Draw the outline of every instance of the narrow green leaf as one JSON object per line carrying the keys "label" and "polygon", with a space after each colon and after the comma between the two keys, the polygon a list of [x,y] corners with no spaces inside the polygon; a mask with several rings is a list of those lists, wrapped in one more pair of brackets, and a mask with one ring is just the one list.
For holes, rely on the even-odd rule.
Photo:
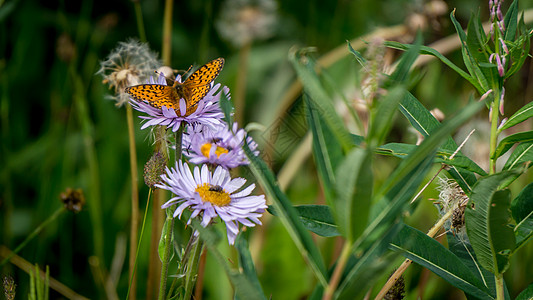
{"label": "narrow green leaf", "polygon": [[516,1],[513,1],[508,10],[504,18],[505,30],[504,36],[504,40],[514,40],[516,35],[518,19],[518,1],[514,0]]}
{"label": "narrow green leaf", "polygon": [[495,86],[498,84],[499,76],[496,64],[489,63],[489,54],[486,48],[487,42],[487,38],[483,29],[479,13],[472,13],[467,28],[467,36],[466,45],[470,59],[469,61],[474,65],[479,66],[480,76],[487,81],[486,88],[490,86]]}
{"label": "narrow green leaf", "polygon": [[[432,55],[438,59],[457,73],[475,87],[479,92],[483,91],[479,85],[479,84],[473,77],[456,65],[454,63],[434,49],[426,46],[420,46],[420,54],[427,55]],[[415,46],[408,44],[404,44],[397,42],[391,41],[387,41],[383,44],[387,47],[404,51],[412,48]]]}
{"label": "narrow green leaf", "polygon": [[519,294],[515,300],[529,300],[533,299],[533,283],[532,283],[524,290]]}
{"label": "narrow green leaf", "polygon": [[505,171],[500,173],[481,178],[474,187],[467,207],[465,213],[467,234],[480,264],[486,269],[495,274],[501,274],[506,270],[509,264],[509,256],[515,247],[515,239],[513,231],[509,226],[510,215],[508,210],[510,202],[510,192],[507,190],[496,191],[499,185],[516,172],[509,171]]}
{"label": "narrow green leaf", "polygon": [[367,149],[354,148],[346,157],[340,166],[336,175],[337,180],[336,185],[336,200],[333,209],[333,213],[341,231],[349,243],[353,242],[355,238],[363,232],[367,221],[373,187],[373,178],[371,166],[372,159],[371,154]]}
{"label": "narrow green leaf", "polygon": [[[425,155],[438,147],[442,140],[446,139],[446,143],[441,148],[453,151],[458,147],[450,136],[453,131],[463,124],[478,112],[482,108],[486,105],[482,102],[474,102],[465,107],[461,112],[451,119],[444,123],[439,127],[440,123],[421,105],[415,97],[408,93],[400,104],[400,109],[414,127],[426,137],[423,143],[419,146],[417,150],[420,154],[425,153]],[[458,182],[465,192],[470,192],[472,181],[468,179],[473,177],[474,181],[476,176],[472,173],[452,167],[450,173],[454,179]],[[415,156],[411,159],[421,160],[422,156]],[[405,164],[413,163],[405,160]],[[404,176],[400,172],[397,176]]]}
{"label": "narrow green leaf", "polygon": [[529,183],[511,203],[511,209],[512,215],[517,225],[514,228],[514,230],[517,242],[517,246],[515,252],[521,247],[528,243],[533,237],[533,183]]}
{"label": "narrow green leaf", "polygon": [[508,119],[500,129],[500,131],[502,131],[509,128],[514,126],[528,119],[533,116],[533,102],[529,102],[521,108]]}
{"label": "narrow green leaf", "polygon": [[508,170],[519,167],[524,163],[529,161],[533,161],[533,142],[529,142],[525,143],[520,143],[511,154],[509,158],[504,165],[503,170]]}
{"label": "narrow green leaf", "polygon": [[460,39],[461,43],[461,47],[463,59],[466,67],[469,71],[470,75],[478,81],[481,88],[480,94],[482,94],[490,88],[487,79],[484,75],[474,57],[471,53],[467,45],[467,37],[465,32],[460,24],[456,19],[454,15],[455,11],[453,11],[450,15],[453,24]]}
{"label": "narrow green leaf", "polygon": [[[163,258],[165,254],[166,244],[166,238],[170,231],[171,233],[171,227],[173,223],[173,219],[167,217],[164,222],[160,239],[158,246],[158,252],[160,260],[163,261]],[[173,257],[174,253],[174,247],[171,247],[170,253],[169,254],[171,259]],[[172,244],[174,241],[174,237],[172,236],[171,235],[170,243]],[[168,210],[167,213],[168,215]]]}
{"label": "narrow green leaf", "polygon": [[[443,163],[452,166],[459,167],[466,170],[485,176],[488,174],[474,162],[465,156],[459,153],[450,161],[449,157],[454,154],[451,151],[439,148],[435,162],[438,163]],[[417,147],[416,145],[400,143],[390,143],[381,146],[376,149],[376,153],[384,155],[391,155],[400,158],[405,158],[412,151]]]}
{"label": "narrow green leaf", "polygon": [[392,126],[397,108],[400,101],[404,96],[406,91],[403,86],[396,86],[388,91],[387,95],[379,102],[377,111],[373,114],[374,118],[369,127],[367,139],[370,149],[374,149],[384,142]]}
{"label": "narrow green leaf", "polygon": [[522,14],[519,22],[520,36],[515,40],[506,40],[505,43],[508,44],[508,48],[510,53],[510,60],[512,64],[510,68],[505,72],[505,78],[508,78],[520,70],[528,57],[530,46],[531,41],[530,37],[531,35],[529,30],[525,24],[524,19],[524,14]]}
{"label": "narrow green leaf", "polygon": [[[493,274],[482,267],[478,262],[476,258],[476,255],[469,241],[466,237],[466,231],[463,226],[461,230],[456,233],[447,232],[448,245],[448,249],[458,257],[464,265],[472,271],[479,280],[483,282],[483,285],[487,287],[493,297],[495,297],[496,293],[496,286],[494,280],[494,274]],[[476,299],[474,295],[467,294],[471,296],[466,298],[470,299]]]}
{"label": "narrow green leaf", "polygon": [[229,125],[233,124],[233,116],[232,116],[234,109],[233,105],[224,92],[222,92],[220,98],[219,105],[221,109],[224,114],[224,119]]}
{"label": "narrow green leaf", "polygon": [[253,154],[245,142],[243,148],[250,162],[249,166],[252,172],[269,198],[273,203],[279,213],[279,217],[298,248],[311,267],[320,284],[327,286],[327,274],[325,265],[321,255],[318,249],[314,243],[309,233],[301,222],[295,209],[288,198],[280,189],[272,172],[263,160]]}
{"label": "narrow green leaf", "polygon": [[394,84],[403,83],[407,80],[410,70],[413,64],[419,56],[420,47],[422,44],[422,35],[418,32],[414,43],[411,48],[406,51],[400,58],[397,66],[394,72],[390,75],[390,79]]}
{"label": "narrow green leaf", "polygon": [[528,131],[526,132],[522,132],[518,133],[508,136],[500,141],[493,155],[492,154],[492,158],[496,158],[499,157],[507,152],[515,143],[528,142],[533,142],[533,131]]}
{"label": "narrow green leaf", "polygon": [[341,160],[343,155],[341,146],[333,134],[320,115],[313,102],[308,97],[304,97],[306,104],[306,112],[307,122],[311,130],[313,137],[312,143],[313,156],[322,185],[326,199],[329,205],[333,205],[332,201],[335,178],[335,174],[337,166]]}
{"label": "narrow green leaf", "polygon": [[[243,274],[254,287],[261,295],[264,295],[259,279],[258,279],[256,270],[250,253],[248,244],[247,240],[243,236],[243,234],[239,234],[236,239],[235,247],[238,253],[239,257],[239,264],[242,269]],[[245,299],[251,299],[249,298],[242,298]]]}
{"label": "narrow green leaf", "polygon": [[[327,237],[339,236],[340,235],[337,224],[335,222],[329,206],[325,205],[301,205],[297,206],[294,206],[299,216],[302,223],[306,228],[308,230],[320,236]],[[269,206],[268,210],[272,215],[277,216],[279,215],[277,211],[274,206]]]}
{"label": "narrow green leaf", "polygon": [[352,146],[350,134],[344,126],[344,122],[336,112],[333,106],[332,100],[326,92],[321,82],[314,69],[315,65],[314,60],[308,56],[304,56],[303,52],[291,51],[289,54],[289,60],[295,69],[298,76],[301,81],[305,91],[314,103],[316,108],[320,110],[320,114],[324,119],[341,146],[347,152]]}
{"label": "narrow green leaf", "polygon": [[347,41],[347,45],[350,53],[352,53],[361,66],[365,66],[367,61],[362,55],[362,54],[354,49],[353,48],[348,40]]}
{"label": "narrow green leaf", "polygon": [[391,243],[390,248],[396,251],[400,251],[406,258],[410,259],[433,272],[454,286],[469,294],[475,295],[481,299],[493,299],[490,292],[472,271],[453,253],[438,242],[415,228],[405,225],[400,232]]}

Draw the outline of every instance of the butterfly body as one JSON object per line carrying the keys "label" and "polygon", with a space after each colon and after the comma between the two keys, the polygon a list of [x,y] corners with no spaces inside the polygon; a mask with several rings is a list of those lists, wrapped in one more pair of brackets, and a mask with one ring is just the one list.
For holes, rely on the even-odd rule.
{"label": "butterfly body", "polygon": [[[133,86],[126,88],[125,92],[129,94],[134,99],[138,101],[146,101],[152,106],[158,108],[165,106],[170,109],[173,109],[181,115],[180,110],[180,99],[185,99],[186,111],[185,117],[196,111],[198,102],[205,97],[211,88],[211,84],[218,75],[223,67],[224,63],[224,58],[218,58],[208,63],[201,67],[193,73],[182,83],[174,81],[173,85],[155,84],[144,84]],[[167,82],[169,81],[167,77]]]}

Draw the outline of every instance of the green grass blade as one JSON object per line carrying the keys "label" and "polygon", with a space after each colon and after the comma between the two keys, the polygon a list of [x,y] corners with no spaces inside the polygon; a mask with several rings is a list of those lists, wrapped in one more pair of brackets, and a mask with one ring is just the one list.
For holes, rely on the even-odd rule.
{"label": "green grass blade", "polygon": [[533,102],[529,102],[521,108],[509,118],[499,130],[502,131],[509,128],[514,126],[532,117],[533,115]]}
{"label": "green grass blade", "polygon": [[524,142],[533,142],[533,131],[528,131],[526,132],[522,132],[511,135],[506,137],[500,141],[492,157],[493,158],[497,158],[506,153],[514,144]]}

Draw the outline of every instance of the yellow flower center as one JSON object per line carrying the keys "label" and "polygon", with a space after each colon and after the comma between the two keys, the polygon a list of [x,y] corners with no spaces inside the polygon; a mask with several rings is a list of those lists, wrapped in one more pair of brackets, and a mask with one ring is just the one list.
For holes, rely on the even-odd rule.
{"label": "yellow flower center", "polygon": [[[212,144],[210,143],[206,143],[201,146],[201,151],[204,156],[209,158],[209,155],[211,150]],[[215,153],[217,156],[218,159],[222,153],[228,153],[228,150],[222,147],[217,146]]]}
{"label": "yellow flower center", "polygon": [[201,198],[205,202],[209,202],[217,206],[224,206],[228,205],[231,201],[230,194],[225,191],[222,187],[218,186],[214,186],[207,183],[201,184],[203,185],[198,185],[195,191],[198,192]]}

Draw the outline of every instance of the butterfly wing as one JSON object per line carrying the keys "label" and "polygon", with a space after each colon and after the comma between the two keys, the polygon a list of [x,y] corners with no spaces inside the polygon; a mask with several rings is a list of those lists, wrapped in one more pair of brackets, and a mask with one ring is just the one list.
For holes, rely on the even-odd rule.
{"label": "butterfly wing", "polygon": [[209,92],[211,82],[218,76],[224,65],[224,58],[218,58],[204,65],[188,77],[182,85],[184,92],[190,96],[186,99],[188,108],[193,107]]}
{"label": "butterfly wing", "polygon": [[160,108],[163,106],[177,110],[179,109],[178,97],[175,89],[171,86],[156,84],[142,84],[140,85],[132,86],[125,89],[125,92],[132,96],[135,100],[140,101],[145,101],[149,103],[152,107]]}

